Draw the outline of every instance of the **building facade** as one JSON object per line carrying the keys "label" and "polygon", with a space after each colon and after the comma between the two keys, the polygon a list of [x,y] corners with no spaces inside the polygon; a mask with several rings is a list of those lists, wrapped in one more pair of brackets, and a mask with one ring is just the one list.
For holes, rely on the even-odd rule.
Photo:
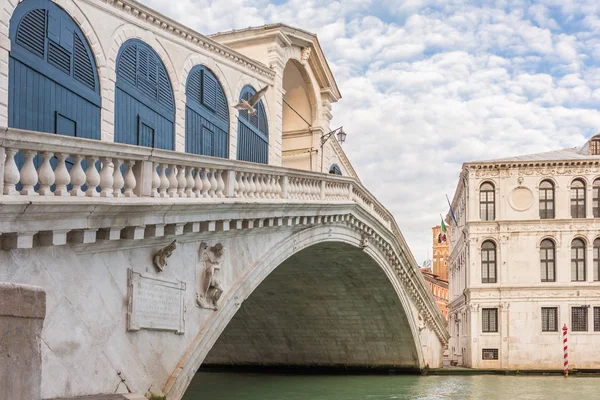
{"label": "building facade", "polygon": [[422,272],[424,278],[427,285],[431,291],[442,314],[447,321],[448,315],[448,281],[442,279],[437,275],[427,268],[420,268],[421,274]]}
{"label": "building facade", "polygon": [[600,137],[595,137],[582,147],[532,155],[464,164],[452,203],[459,227],[452,226],[449,277],[450,284],[449,323],[451,338],[449,346],[452,359],[467,367],[523,370],[528,369],[561,370],[563,366],[562,327],[568,326],[569,366],[578,369],[598,369],[600,356],[600,207]]}

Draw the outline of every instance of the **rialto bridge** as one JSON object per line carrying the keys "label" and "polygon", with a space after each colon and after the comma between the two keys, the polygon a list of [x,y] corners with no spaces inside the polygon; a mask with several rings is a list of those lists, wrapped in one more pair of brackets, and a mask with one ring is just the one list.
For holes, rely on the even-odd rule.
{"label": "rialto bridge", "polygon": [[[323,141],[329,131],[331,104],[341,97],[315,35],[279,24],[205,37],[134,1],[60,0],[0,0],[3,12],[0,33],[0,151],[0,385],[10,399],[54,399],[96,394],[122,393],[132,399],[152,393],[180,400],[196,371],[203,365],[422,369],[441,366],[442,351],[448,340],[446,325],[391,214],[364,188],[335,138]],[[231,107],[265,85],[270,86],[254,117]]]}

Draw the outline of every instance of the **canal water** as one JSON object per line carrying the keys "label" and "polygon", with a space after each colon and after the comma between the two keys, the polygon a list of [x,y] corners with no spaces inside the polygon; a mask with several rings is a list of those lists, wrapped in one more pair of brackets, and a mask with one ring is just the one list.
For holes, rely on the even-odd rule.
{"label": "canal water", "polygon": [[182,400],[374,400],[496,400],[537,400],[566,399],[583,400],[600,399],[600,379],[593,377],[531,376],[416,376],[412,375],[396,376],[349,375],[345,376],[333,375],[276,375],[245,373],[200,372],[195,377]]}

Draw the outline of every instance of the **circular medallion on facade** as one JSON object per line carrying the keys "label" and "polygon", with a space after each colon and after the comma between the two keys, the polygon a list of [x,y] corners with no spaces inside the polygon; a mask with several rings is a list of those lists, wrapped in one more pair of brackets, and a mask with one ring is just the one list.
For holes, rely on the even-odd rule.
{"label": "circular medallion on facade", "polygon": [[525,211],[531,207],[533,203],[534,196],[531,190],[526,187],[521,186],[516,188],[512,191],[509,199],[509,203],[511,207],[517,211]]}

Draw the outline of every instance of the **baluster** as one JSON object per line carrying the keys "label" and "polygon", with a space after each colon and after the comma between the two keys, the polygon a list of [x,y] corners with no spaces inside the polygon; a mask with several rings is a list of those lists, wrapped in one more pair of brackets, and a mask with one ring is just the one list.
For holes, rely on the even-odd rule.
{"label": "baluster", "polygon": [[178,188],[177,193],[180,198],[185,198],[186,196],[185,192],[186,188],[187,181],[185,175],[185,167],[183,166],[177,166],[178,171],[177,176]]}
{"label": "baluster", "polygon": [[241,198],[245,198],[246,196],[245,191],[246,193],[246,178],[245,173],[241,172],[240,171],[239,178],[239,191],[238,191],[240,199]]}
{"label": "baluster", "polygon": [[281,183],[282,181],[282,177],[277,175],[274,176],[275,182],[275,198],[282,198],[283,196],[283,191]]}
{"label": "baluster", "polygon": [[300,191],[299,193],[300,195],[300,199],[306,199],[306,180],[302,178],[299,181],[299,187]]}
{"label": "baluster", "polygon": [[251,198],[255,198],[259,196],[257,196],[257,191],[256,178],[254,173],[250,174],[249,184],[250,188],[250,196]]}
{"label": "baluster", "polygon": [[186,189],[185,193],[188,198],[194,198],[195,196],[193,189],[194,187],[194,180],[192,172],[193,172],[193,168],[191,167],[187,167],[186,170],[186,176],[185,174],[186,180]]}
{"label": "baluster", "polygon": [[202,197],[202,184],[201,173],[202,169],[200,168],[195,168],[194,185],[194,191],[195,197],[199,198]]}
{"label": "baluster", "polygon": [[125,188],[124,193],[125,197],[136,197],[134,190],[136,186],[136,180],[135,176],[133,172],[133,167],[136,161],[132,160],[125,160],[126,169],[124,187]]}
{"label": "baluster", "polygon": [[289,199],[293,199],[294,198],[295,182],[295,178],[291,177],[289,178],[288,179],[288,197]]}
{"label": "baluster", "polygon": [[113,176],[114,170],[114,165],[109,157],[102,157],[101,160],[100,183],[101,191],[99,196],[106,197],[113,197],[113,187],[114,181]]}
{"label": "baluster", "polygon": [[81,164],[83,157],[80,155],[73,155],[74,164],[71,170],[70,177],[70,181],[72,185],[72,189],[70,192],[71,196],[85,196],[84,192],[81,190],[81,186],[85,184],[86,176]]}
{"label": "baluster", "polygon": [[159,197],[160,197],[164,198],[169,197],[168,192],[169,185],[170,181],[166,175],[167,168],[167,164],[161,163],[160,166],[161,170],[160,175],[160,182]]}
{"label": "baluster", "polygon": [[50,164],[50,159],[53,155],[53,153],[47,152],[42,152],[42,163],[39,168],[37,172],[40,184],[38,192],[41,195],[45,196],[49,196],[53,195],[50,187],[54,184],[55,180],[54,172]]}
{"label": "baluster", "polygon": [[98,156],[87,156],[86,159],[88,163],[85,174],[86,176],[86,186],[87,184],[86,196],[91,197],[95,197],[100,195],[96,190],[100,182],[100,176],[97,169],[95,164],[98,160]]}
{"label": "baluster", "polygon": [[211,182],[209,180],[208,175],[210,171],[209,169],[205,168],[203,168],[202,181],[202,196],[204,197],[208,197],[208,192],[211,186]]}
{"label": "baluster", "polygon": [[177,198],[178,196],[177,192],[178,186],[178,181],[176,173],[177,173],[176,168],[174,164],[169,164],[169,174],[168,178],[169,182],[169,187],[168,191],[169,197],[173,198]]}
{"label": "baluster", "polygon": [[208,192],[208,196],[211,197],[215,197],[215,193],[217,188],[217,181],[215,175],[215,169],[210,169],[210,179],[209,177],[210,187]]}
{"label": "baluster", "polygon": [[223,171],[219,169],[216,173],[217,175],[216,180],[217,184],[216,189],[216,196],[220,198],[225,196],[223,192],[225,188],[225,184],[223,179],[222,174]]}
{"label": "baluster", "polygon": [[161,178],[158,172],[159,165],[160,164],[155,162],[153,163],[152,164],[152,182],[151,197],[159,197],[159,190],[161,183]]}
{"label": "baluster", "polygon": [[54,193],[55,196],[68,196],[69,194],[66,186],[70,183],[70,176],[68,170],[67,170],[65,161],[68,155],[64,153],[57,153],[56,156],[58,160],[57,166],[54,172],[55,176],[55,185],[56,185]]}
{"label": "baluster", "polygon": [[23,150],[22,152],[26,158],[25,162],[21,170],[21,176],[20,178],[22,186],[21,195],[35,195],[37,194],[34,189],[34,187],[38,182],[38,175],[33,162],[33,158],[35,157],[36,153],[35,151],[27,150]]}
{"label": "baluster", "polygon": [[5,153],[6,155],[4,169],[4,188],[3,193],[6,195],[15,195],[20,193],[16,190],[16,186],[20,179],[20,175],[19,170],[14,159],[15,154],[16,155],[17,151],[16,149],[6,148]]}
{"label": "baluster", "polygon": [[267,177],[266,181],[267,183],[267,197],[268,199],[272,199],[274,196],[274,189],[273,176],[269,174]]}
{"label": "baluster", "polygon": [[256,197],[259,198],[264,198],[264,193],[263,176],[259,174],[257,174],[256,179]]}
{"label": "baluster", "polygon": [[[240,188],[241,174],[238,175],[235,171],[233,176],[234,178],[233,186],[234,190],[234,197],[238,198],[241,197],[240,194]],[[238,181],[238,177],[239,175],[239,179]]]}
{"label": "baluster", "polygon": [[123,166],[123,161],[117,158],[113,158],[113,164],[114,168],[113,173],[113,191],[112,193],[114,197],[123,197],[122,190],[124,186],[124,180],[123,175],[121,169],[122,164]]}

